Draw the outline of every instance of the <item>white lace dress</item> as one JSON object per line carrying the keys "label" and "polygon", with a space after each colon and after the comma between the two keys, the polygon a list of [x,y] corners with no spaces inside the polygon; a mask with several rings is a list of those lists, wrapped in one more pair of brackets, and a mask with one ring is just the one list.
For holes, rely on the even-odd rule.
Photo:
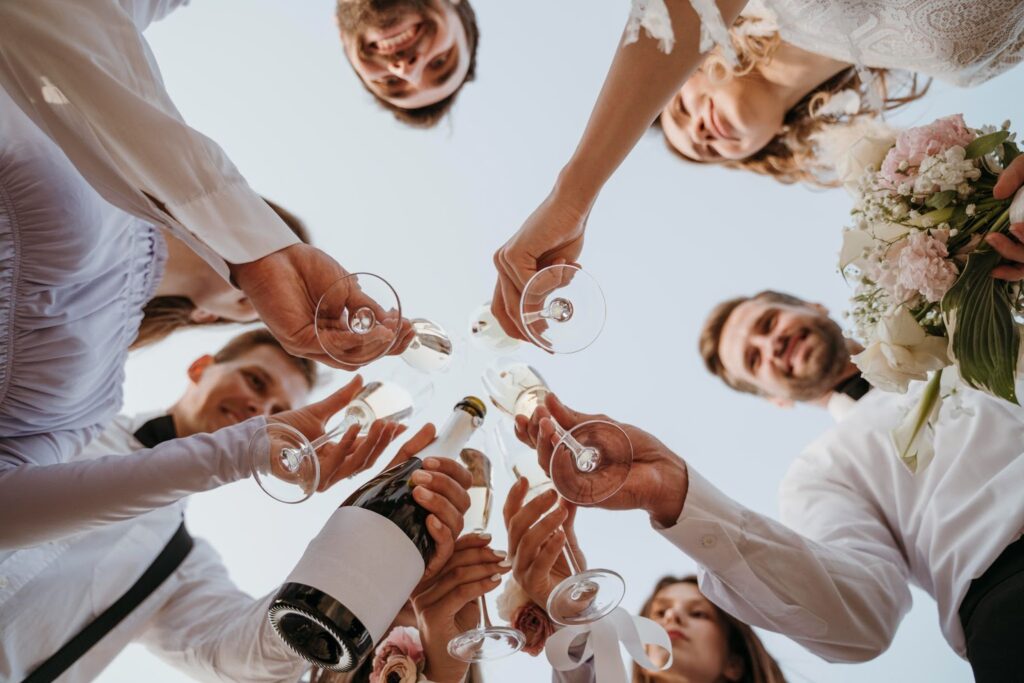
{"label": "white lace dress", "polygon": [[[1005,71],[1024,60],[1024,0],[763,0],[764,5],[775,15],[782,38],[797,47],[861,66],[907,69],[960,86],[977,85]],[[673,37],[665,0],[634,0],[626,41],[635,39],[641,28],[660,41],[663,49],[671,49]],[[724,25],[713,0],[689,0],[702,20],[702,52],[716,42],[730,53]]]}

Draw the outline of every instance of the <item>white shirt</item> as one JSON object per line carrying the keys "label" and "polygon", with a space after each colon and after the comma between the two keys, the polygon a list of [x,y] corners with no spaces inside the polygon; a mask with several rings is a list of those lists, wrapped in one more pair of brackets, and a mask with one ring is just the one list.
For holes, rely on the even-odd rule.
{"label": "white shirt", "polygon": [[941,630],[952,648],[963,657],[966,644],[957,611],[970,585],[1024,530],[1024,409],[973,390],[964,391],[961,413],[947,402],[936,427],[934,460],[921,472],[912,475],[897,458],[888,435],[920,393],[919,386],[905,396],[873,390],[850,408],[838,424],[810,445],[793,463],[780,488],[781,523],[743,508],[689,468],[689,490],[678,522],[660,533],[701,565],[700,590],[717,605],[752,625],[783,633],[829,661],[864,661],[884,652],[911,603],[910,581],[937,599]]}
{"label": "white shirt", "polygon": [[[0,564],[0,680],[20,681],[125,592],[148,567],[180,525],[186,503],[180,501],[124,521],[109,524],[89,532],[19,550]],[[180,567],[134,611],[57,680],[66,683],[92,680],[131,641],[141,642],[162,659],[196,679],[207,681],[296,681],[308,667],[273,632],[265,613],[272,596],[256,599],[236,588],[219,557],[209,544],[199,539]],[[132,435],[151,416],[119,417],[76,460],[90,460],[111,452],[130,453],[144,448]],[[125,466],[140,455],[121,456]],[[213,438],[224,438],[221,430]]]}
{"label": "white shirt", "polygon": [[220,147],[185,123],[164,88],[157,63],[140,31],[188,0],[32,0],[32,2],[0,2],[0,84],[24,112],[63,149],[73,164],[107,201],[122,209],[157,224],[168,226],[224,275],[228,274],[222,259],[230,263],[247,263],[299,241],[297,237],[250,187]]}

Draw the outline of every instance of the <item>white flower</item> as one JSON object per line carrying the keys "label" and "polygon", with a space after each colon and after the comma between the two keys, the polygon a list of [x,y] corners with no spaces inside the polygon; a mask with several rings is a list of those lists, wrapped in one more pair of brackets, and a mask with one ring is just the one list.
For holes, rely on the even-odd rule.
{"label": "white flower", "polygon": [[874,238],[865,231],[856,229],[849,229],[843,231],[843,241],[839,257],[839,264],[840,270],[844,270],[851,265],[860,265],[861,261],[874,244]]}
{"label": "white flower", "polygon": [[937,420],[942,403],[941,382],[941,372],[932,377],[919,399],[916,407],[908,411],[899,425],[890,432],[890,437],[900,459],[913,474],[927,466],[934,457],[934,426]]}
{"label": "white flower", "polygon": [[947,351],[947,338],[928,335],[905,307],[900,307],[892,314],[881,319],[873,330],[874,339],[866,349],[852,358],[865,377],[873,386],[886,391],[905,393],[910,381],[927,379],[927,373],[947,366],[950,362]]}
{"label": "white flower", "polygon": [[510,578],[505,581],[505,585],[496,602],[498,609],[498,617],[507,622],[511,622],[513,616],[520,607],[532,601],[530,597],[520,585],[516,582],[514,578]]}
{"label": "white flower", "polygon": [[895,143],[897,132],[879,121],[869,119],[856,121],[850,124],[829,126],[814,138],[822,157],[835,168],[837,177],[846,189],[852,194],[857,195],[860,180],[867,170],[872,169],[877,170],[889,150]]}

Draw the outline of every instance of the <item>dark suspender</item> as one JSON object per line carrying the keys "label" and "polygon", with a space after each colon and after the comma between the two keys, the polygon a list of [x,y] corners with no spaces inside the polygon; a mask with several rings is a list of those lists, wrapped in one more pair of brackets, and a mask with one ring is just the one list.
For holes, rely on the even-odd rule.
{"label": "dark suspender", "polygon": [[[193,547],[193,541],[183,521],[166,545],[138,580],[114,603],[87,625],[58,651],[46,660],[25,679],[23,683],[48,683],[60,676],[146,599],[180,566]],[[139,442],[149,448],[176,437],[173,420],[170,416],[162,416],[144,423],[134,435]]]}

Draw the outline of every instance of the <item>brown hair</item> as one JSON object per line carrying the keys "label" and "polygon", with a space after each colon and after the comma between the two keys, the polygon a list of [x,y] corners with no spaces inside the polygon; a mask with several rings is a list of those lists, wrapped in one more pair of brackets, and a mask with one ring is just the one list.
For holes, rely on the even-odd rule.
{"label": "brown hair", "polygon": [[295,368],[301,373],[310,390],[317,384],[317,364],[310,359],[294,356],[288,353],[267,328],[258,328],[237,335],[228,341],[213,357],[215,363],[222,363],[232,361],[261,346],[268,346],[281,351]]}
{"label": "brown hair", "polygon": [[761,391],[748,383],[734,379],[726,371],[722,363],[719,352],[722,331],[728,319],[736,308],[747,301],[758,300],[797,306],[802,306],[808,304],[803,299],[787,294],[771,290],[764,290],[752,296],[740,296],[725,301],[714,307],[706,319],[701,331],[699,341],[699,351],[709,372],[723,380],[726,384],[737,391],[760,395]]}
{"label": "brown hair", "polygon": [[[177,330],[189,327],[234,324],[234,321],[223,320],[201,323],[193,321],[190,317],[197,307],[188,297],[170,296],[159,296],[151,298],[143,308],[143,316],[137,336],[130,346],[130,350],[135,350],[161,341]],[[271,200],[262,198],[303,243],[310,243],[308,231],[304,223],[296,216]]]}
{"label": "brown hair", "polygon": [[[874,117],[881,113],[862,106],[856,113],[837,116],[820,114],[821,110],[834,94],[849,88],[857,92],[863,101],[867,101],[870,84],[865,83],[852,65],[813,89],[786,113],[781,130],[767,145],[745,159],[714,161],[719,165],[729,168],[742,169],[769,176],[785,184],[800,182],[821,187],[835,187],[839,185],[830,165],[819,155],[814,138],[830,126],[864,117]],[[711,53],[701,67],[711,80],[719,82],[747,75],[760,66],[769,63],[782,41],[777,31],[767,35],[746,35],[736,30],[745,24],[760,20],[741,15],[734,24],[730,36],[738,58],[737,66],[728,65],[718,49]],[[881,112],[892,111],[925,95],[931,84],[930,77],[920,86],[917,74],[869,68],[882,102]],[[672,146],[666,138],[668,148],[680,158],[691,163],[702,163],[688,157]],[[660,127],[660,115],[654,125]]]}
{"label": "brown hair", "polygon": [[[786,679],[776,661],[768,652],[759,638],[750,626],[713,605],[711,605],[725,626],[729,655],[739,657],[742,662],[742,674],[736,683],[786,683]],[[672,576],[665,576],[657,582],[653,591],[641,609],[641,616],[649,617],[654,599],[661,590],[677,583],[688,583],[697,586],[698,582],[695,576],[676,577]],[[654,683],[655,677],[634,662],[632,679],[634,683]]]}
{"label": "brown hair", "polygon": [[457,96],[465,84],[475,79],[477,55],[480,33],[475,14],[469,0],[463,0],[452,5],[465,30],[470,56],[470,63],[464,80],[453,93],[434,103],[418,108],[402,108],[381,97],[375,92],[357,75],[358,80],[382,107],[392,113],[396,120],[413,127],[425,129],[434,127],[447,115],[453,106]]}

